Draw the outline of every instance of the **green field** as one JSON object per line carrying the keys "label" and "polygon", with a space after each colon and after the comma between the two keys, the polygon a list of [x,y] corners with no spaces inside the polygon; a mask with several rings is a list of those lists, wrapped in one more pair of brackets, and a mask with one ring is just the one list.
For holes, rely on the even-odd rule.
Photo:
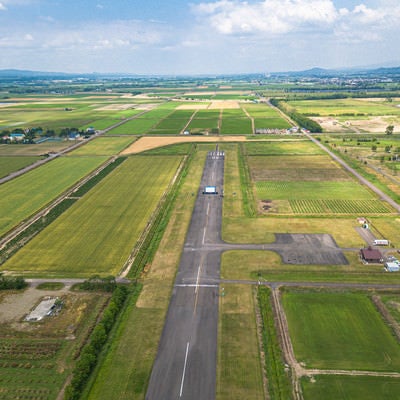
{"label": "green field", "polygon": [[399,398],[400,390],[400,379],[387,377],[361,376],[334,376],[316,375],[312,383],[307,377],[302,379],[301,384],[305,400],[378,400],[390,400]]}
{"label": "green field", "polygon": [[64,157],[52,161],[4,184],[0,186],[0,235],[5,233],[23,220],[27,218],[47,204],[105,161],[107,157],[84,157],[80,158]]}
{"label": "green field", "polygon": [[227,117],[229,118],[223,117],[221,125],[221,134],[235,134],[248,135],[253,134],[251,120],[247,118],[235,118]]}
{"label": "green field", "polygon": [[288,141],[277,141],[255,142],[250,142],[244,144],[245,151],[247,155],[315,155],[325,155],[326,153],[320,148],[314,144],[307,140],[290,140]]}
{"label": "green field", "polygon": [[117,154],[131,144],[135,139],[131,137],[99,137],[94,139],[70,153],[68,155],[75,156],[90,156],[107,155],[109,156]]}
{"label": "green field", "polygon": [[125,123],[108,131],[106,135],[140,135],[146,133],[150,129],[157,123],[157,119],[146,118],[142,118],[138,117],[138,118],[128,121]]}
{"label": "green field", "polygon": [[41,157],[33,157],[35,156],[27,157],[14,157],[0,156],[0,178],[4,177],[27,166],[32,164],[37,161],[41,159]]}
{"label": "green field", "polygon": [[287,129],[291,127],[292,125],[290,124],[285,120],[281,118],[255,118],[255,129]]}
{"label": "green field", "polygon": [[367,295],[359,293],[341,292],[306,292],[284,291],[282,298],[288,322],[290,334],[297,360],[309,368],[382,371],[400,371],[400,348],[399,344]]}
{"label": "green field", "polygon": [[224,297],[220,297],[220,313],[218,353],[217,394],[217,400],[264,399],[261,365],[255,319],[254,306],[254,299],[251,286],[243,287],[239,285],[224,285]]}
{"label": "green field", "polygon": [[168,156],[138,156],[129,158],[55,221],[32,240],[2,267],[7,270],[22,271],[29,275],[64,276],[81,276],[86,277],[95,274],[107,275],[119,273],[123,265],[141,234],[178,166],[181,158]]}

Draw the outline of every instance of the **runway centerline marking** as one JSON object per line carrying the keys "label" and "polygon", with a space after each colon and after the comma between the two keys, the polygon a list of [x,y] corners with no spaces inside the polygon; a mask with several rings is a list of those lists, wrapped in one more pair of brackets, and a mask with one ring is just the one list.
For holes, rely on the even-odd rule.
{"label": "runway centerline marking", "polygon": [[189,342],[187,342],[185,358],[183,371],[182,376],[181,384],[180,389],[180,396],[178,397],[182,397],[184,383],[186,370],[188,355],[189,346]]}
{"label": "runway centerline marking", "polygon": [[207,227],[204,227],[203,234],[202,242],[203,246],[205,243],[205,239],[206,231]]}
{"label": "runway centerline marking", "polygon": [[207,210],[207,211],[206,215],[209,216],[210,204],[211,203],[208,203]]}

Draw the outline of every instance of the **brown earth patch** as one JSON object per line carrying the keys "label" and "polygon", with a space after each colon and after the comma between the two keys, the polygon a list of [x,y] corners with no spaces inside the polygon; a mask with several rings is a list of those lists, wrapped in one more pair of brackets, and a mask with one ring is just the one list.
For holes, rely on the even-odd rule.
{"label": "brown earth patch", "polygon": [[136,154],[144,151],[173,144],[191,142],[205,143],[220,142],[243,142],[247,140],[245,136],[178,136],[172,136],[170,137],[143,137],[138,140],[126,149],[120,153],[123,155]]}

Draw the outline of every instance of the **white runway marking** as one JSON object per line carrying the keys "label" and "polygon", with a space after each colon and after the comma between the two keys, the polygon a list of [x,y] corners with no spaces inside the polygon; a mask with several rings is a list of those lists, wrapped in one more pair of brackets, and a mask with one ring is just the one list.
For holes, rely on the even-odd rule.
{"label": "white runway marking", "polygon": [[207,211],[206,215],[209,216],[210,204],[211,203],[208,203],[207,210]]}
{"label": "white runway marking", "polygon": [[183,371],[182,376],[180,391],[180,397],[182,397],[184,383],[185,377],[186,368],[187,364],[188,353],[189,347],[189,342],[187,342],[185,358]]}
{"label": "white runway marking", "polygon": [[205,240],[206,230],[207,227],[204,227],[203,235],[202,242],[203,246],[205,244]]}
{"label": "white runway marking", "polygon": [[207,288],[215,288],[219,286],[216,284],[176,284],[175,287],[190,287]]}

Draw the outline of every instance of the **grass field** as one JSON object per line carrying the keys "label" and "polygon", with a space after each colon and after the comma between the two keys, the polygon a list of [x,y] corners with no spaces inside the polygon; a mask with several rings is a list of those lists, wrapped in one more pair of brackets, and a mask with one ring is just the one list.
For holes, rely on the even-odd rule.
{"label": "grass field", "polygon": [[166,156],[142,157],[138,156],[129,158],[48,227],[38,235],[6,263],[2,268],[31,275],[64,276],[81,276],[86,277],[95,274],[107,275],[118,274],[146,225],[151,215],[177,169],[181,158]]}
{"label": "grass field", "polygon": [[247,118],[237,118],[227,117],[229,118],[223,117],[221,125],[221,134],[236,134],[249,135],[253,134],[251,120]]}
{"label": "grass field", "polygon": [[400,389],[400,380],[395,378],[382,377],[342,376],[331,376],[319,375],[314,377],[315,381],[311,382],[308,378],[303,378],[301,384],[305,400],[335,400],[339,399],[348,400],[391,400],[399,397]]}
{"label": "grass field", "polygon": [[287,129],[291,127],[292,125],[282,118],[275,117],[273,118],[255,118],[255,129]]}
{"label": "grass field", "polygon": [[0,178],[4,177],[8,175],[13,172],[17,171],[41,159],[41,157],[30,156],[26,157],[14,157],[0,156]]}
{"label": "grass field", "polygon": [[63,157],[52,161],[4,184],[0,186],[0,235],[5,233],[26,218],[43,207],[106,160],[106,157],[87,157],[81,158]]}
{"label": "grass field", "polygon": [[129,137],[105,137],[99,137],[94,139],[70,153],[68,155],[75,156],[90,156],[107,155],[109,156],[117,154],[128,146],[134,142],[135,138]]}
{"label": "grass field", "polygon": [[400,346],[390,330],[366,294],[345,292],[306,292],[284,291],[282,300],[288,321],[290,334],[297,360],[309,368],[336,369],[349,369],[379,371],[400,371]]}
{"label": "grass field", "polygon": [[245,150],[247,155],[277,155],[281,156],[286,155],[325,155],[326,153],[316,145],[307,140],[300,141],[298,140],[290,140],[286,141],[277,141],[255,142],[250,142],[245,144]]}
{"label": "grass field", "polygon": [[221,400],[264,399],[261,362],[259,354],[259,347],[256,328],[254,297],[250,286],[245,287],[238,285],[224,285],[225,296],[220,298],[220,309],[218,355],[217,390],[217,400]]}

